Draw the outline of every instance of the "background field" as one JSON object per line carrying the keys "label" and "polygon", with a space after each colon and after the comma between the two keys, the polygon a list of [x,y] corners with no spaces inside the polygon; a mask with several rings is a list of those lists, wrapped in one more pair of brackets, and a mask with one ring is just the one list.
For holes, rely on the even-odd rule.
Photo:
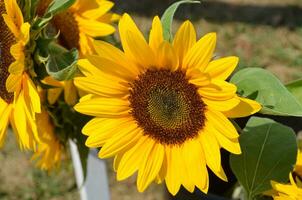
{"label": "background field", "polygon": [[[200,6],[196,5],[185,6],[181,8],[177,14],[177,20],[174,25],[175,30],[183,19],[191,19],[194,23],[199,37],[208,32],[217,31],[218,40],[216,52],[218,56],[225,56],[236,55],[240,57],[240,63],[238,69],[245,67],[262,67],[271,71],[285,83],[296,78],[302,78],[302,0],[225,0],[223,1],[205,0]],[[35,169],[29,159],[29,155],[25,153],[21,153],[18,149],[13,136],[9,135],[4,149],[0,151],[0,200],[75,200],[79,199],[75,183],[74,176],[69,154],[66,155],[60,171],[48,174]],[[157,15],[161,15],[163,11],[172,1],[166,0],[116,0],[116,11],[120,13],[127,12],[132,15],[140,28],[147,34],[151,23],[151,17]],[[136,191],[135,182],[133,178],[123,182],[116,182],[114,173],[112,173],[111,166],[112,161],[108,161],[108,168],[112,200],[161,200],[165,199],[165,187],[152,185],[145,193],[141,194]]]}

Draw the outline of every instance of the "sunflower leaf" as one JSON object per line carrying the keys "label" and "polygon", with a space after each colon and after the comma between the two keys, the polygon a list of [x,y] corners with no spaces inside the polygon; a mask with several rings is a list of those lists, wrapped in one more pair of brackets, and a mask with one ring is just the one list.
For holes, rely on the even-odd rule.
{"label": "sunflower leaf", "polygon": [[286,85],[287,89],[296,97],[298,101],[302,104],[302,79],[298,79],[300,80],[296,80]]}
{"label": "sunflower leaf", "polygon": [[54,15],[55,15],[66,10],[75,3],[76,0],[53,0],[51,4],[49,6],[46,13],[50,13]]}
{"label": "sunflower leaf", "polygon": [[51,43],[48,47],[49,58],[46,64],[46,69],[47,73],[55,79],[60,81],[72,79],[76,73],[78,69],[77,68],[78,52],[75,48],[69,51],[64,48],[61,46],[55,43]]}
{"label": "sunflower leaf", "polygon": [[258,195],[266,191],[271,189],[270,181],[273,180],[279,182],[287,182],[290,171],[292,170],[296,160],[297,150],[297,145],[295,133],[291,128],[278,123],[270,119],[265,118],[251,117],[239,139],[241,147],[242,153],[241,155],[230,155],[230,162],[231,168],[241,185],[243,186],[247,193],[248,200],[253,199]]}
{"label": "sunflower leaf", "polygon": [[275,76],[268,71],[260,68],[246,68],[234,74],[230,81],[236,85],[238,89],[238,93],[243,96],[257,101],[262,104],[262,108],[260,113],[264,114],[284,116],[293,116],[302,117],[302,105]]}
{"label": "sunflower leaf", "polygon": [[172,41],[173,36],[172,35],[172,24],[174,16],[175,13],[178,8],[181,4],[185,4],[200,3],[200,1],[186,0],[183,0],[176,2],[172,4],[169,8],[167,8],[163,15],[162,14],[161,20],[163,28],[163,32],[164,38],[166,41]]}

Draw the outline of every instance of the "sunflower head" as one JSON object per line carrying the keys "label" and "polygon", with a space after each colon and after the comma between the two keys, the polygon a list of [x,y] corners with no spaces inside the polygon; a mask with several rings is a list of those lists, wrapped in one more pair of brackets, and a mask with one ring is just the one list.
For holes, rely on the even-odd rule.
{"label": "sunflower head", "polygon": [[128,14],[124,14],[119,23],[119,30],[123,51],[105,42],[99,41],[93,42],[97,54],[87,55],[88,60],[79,61],[80,68],[85,77],[75,78],[75,85],[88,93],[75,107],[76,111],[96,117],[83,128],[83,133],[89,136],[85,144],[90,147],[102,147],[99,154],[100,158],[115,157],[114,167],[117,172],[117,180],[123,180],[138,171],[137,186],[139,191],[144,191],[152,181],[160,182],[165,181],[169,190],[174,196],[182,185],[192,193],[196,187],[204,192],[208,192],[208,176],[207,167],[223,180],[228,180],[221,166],[220,151],[221,147],[235,154],[241,154],[237,131],[228,118],[248,116],[260,110],[261,106],[256,102],[236,95],[236,86],[225,81],[235,68],[238,62],[238,57],[229,57],[213,60],[213,55],[216,43],[216,33],[209,33],[196,42],[196,35],[193,25],[188,21],[184,22],[178,30],[172,43],[165,41],[163,37],[163,30],[159,17],[154,17],[148,43]]}
{"label": "sunflower head", "polygon": [[27,58],[27,45],[30,39],[30,25],[28,22],[24,22],[23,14],[16,0],[0,0],[0,24],[1,28],[0,37],[1,40],[0,45],[0,101],[1,106],[0,113],[0,119],[1,123],[0,128],[0,140],[3,140],[7,128],[10,123],[17,137],[21,149],[30,149],[34,150],[39,139],[35,122],[35,114],[40,112],[40,100],[35,86],[28,72],[30,67]]}
{"label": "sunflower head", "polygon": [[[53,24],[56,29],[60,31],[60,40],[62,44],[66,47],[70,49],[75,48],[79,49],[82,55],[93,52],[93,48],[92,41],[94,37],[100,37],[107,36],[115,32],[115,28],[111,24],[119,19],[119,15],[110,12],[110,11],[114,4],[113,2],[105,0],[76,0],[74,4],[67,10],[55,16],[54,15]],[[50,0],[42,1],[41,0],[38,10],[39,13],[44,13],[51,2]]]}
{"label": "sunflower head", "polygon": [[0,96],[5,102],[9,103],[13,101],[13,93],[9,93],[6,88],[6,81],[9,75],[9,70],[8,72],[9,67],[15,60],[13,56],[12,56],[10,52],[10,48],[16,43],[16,38],[7,25],[3,17],[1,16],[6,13],[6,9],[5,4],[3,0],[1,0],[0,3],[0,27],[2,28],[0,34],[0,86]]}
{"label": "sunflower head", "polygon": [[274,199],[275,200],[297,200],[302,199],[302,183],[301,181],[297,176],[296,180],[294,179],[292,174],[289,175],[290,182],[289,184],[285,184],[274,182],[276,181],[271,181],[271,184],[273,189],[272,196]]}

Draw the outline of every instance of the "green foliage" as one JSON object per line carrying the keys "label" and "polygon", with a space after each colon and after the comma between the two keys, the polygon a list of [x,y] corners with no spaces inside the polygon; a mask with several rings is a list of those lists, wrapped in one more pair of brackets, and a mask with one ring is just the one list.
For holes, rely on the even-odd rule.
{"label": "green foliage", "polygon": [[297,80],[290,83],[286,85],[287,89],[296,97],[301,104],[302,104],[302,79],[298,80]]}
{"label": "green foliage", "polygon": [[231,82],[235,84],[238,88],[239,94],[243,96],[257,101],[262,104],[263,107],[260,113],[272,115],[291,116],[302,116],[302,106],[297,100],[277,78],[272,74],[268,71],[260,68],[246,68],[238,72],[231,78]]}
{"label": "green foliage", "polygon": [[50,13],[54,15],[55,15],[66,10],[75,3],[75,0],[53,0],[53,1],[49,6],[46,12],[47,14]]}
{"label": "green foliage", "polygon": [[50,43],[48,46],[49,59],[47,63],[46,64],[46,70],[48,74],[57,80],[61,81],[65,80],[69,80],[73,78],[77,71],[78,52],[75,48],[69,51],[64,48],[61,46],[55,43]]}
{"label": "green foliage", "polygon": [[240,183],[245,189],[247,193],[247,199],[249,200],[253,199],[258,195],[270,189],[271,189],[270,182],[272,180],[280,182],[284,182],[288,181],[288,177],[291,170],[292,170],[296,160],[297,148],[297,144],[294,131],[290,128],[274,121],[270,119],[264,118],[252,117],[248,122],[245,128],[239,138],[242,152],[242,155],[231,155],[230,160],[231,168]]}
{"label": "green foliage", "polygon": [[163,32],[164,38],[166,41],[172,41],[173,38],[172,33],[172,24],[174,16],[175,13],[178,8],[181,4],[198,3],[200,3],[200,1],[187,0],[183,0],[174,3],[168,8],[167,8],[162,17],[161,20],[163,28]]}

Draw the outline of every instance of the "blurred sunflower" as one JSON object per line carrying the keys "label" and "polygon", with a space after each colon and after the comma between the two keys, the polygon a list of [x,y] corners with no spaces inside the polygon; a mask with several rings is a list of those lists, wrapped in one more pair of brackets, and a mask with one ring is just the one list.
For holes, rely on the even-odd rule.
{"label": "blurred sunflower", "polygon": [[124,52],[109,44],[101,41],[94,42],[97,55],[87,55],[88,61],[80,61],[81,70],[86,77],[80,77],[75,79],[76,86],[90,94],[83,97],[75,107],[77,111],[87,115],[96,116],[82,130],[84,134],[88,136],[86,143],[87,147],[102,147],[99,153],[99,157],[104,158],[115,156],[114,167],[117,172],[117,180],[125,179],[138,171],[137,186],[139,191],[144,191],[153,180],[159,183],[165,180],[167,187],[171,194],[175,195],[182,184],[191,193],[196,187],[206,193],[209,185],[207,166],[220,178],[227,182],[227,178],[221,165],[220,148],[224,148],[232,153],[241,154],[237,131],[228,118],[248,116],[260,110],[261,106],[256,102],[236,95],[236,86],[225,81],[235,68],[238,62],[238,57],[229,57],[212,60],[216,41],[216,33],[209,33],[196,42],[196,35],[193,25],[188,21],[184,22],[178,31],[172,44],[164,40],[162,27],[159,17],[154,18],[148,44],[129,15],[124,13],[119,23],[119,31]]}
{"label": "blurred sunflower", "polygon": [[59,166],[61,160],[62,150],[62,146],[60,142],[56,137],[55,133],[54,132],[54,127],[50,120],[48,112],[44,110],[39,114],[37,114],[36,118],[38,129],[39,135],[42,141],[38,144],[37,149],[33,156],[32,155],[32,160],[37,160],[37,166],[43,170],[45,170],[49,171]]}
{"label": "blurred sunflower", "polygon": [[35,124],[35,114],[41,112],[40,103],[40,99],[35,86],[28,73],[30,67],[25,64],[29,62],[26,57],[26,46],[30,39],[30,24],[24,22],[22,13],[16,1],[17,0],[0,0],[0,25],[1,29],[0,36],[0,87],[0,145],[3,144],[9,122],[14,130],[21,149],[35,149],[35,145],[39,138],[37,132],[37,128]]}
{"label": "blurred sunflower", "polygon": [[73,82],[73,80],[63,81],[58,81],[49,76],[43,80],[43,83],[54,87],[55,88],[48,89],[47,94],[48,92],[47,97],[49,104],[54,104],[58,99],[62,93],[63,91],[64,93],[64,98],[65,102],[69,105],[75,105],[78,99],[77,89],[76,88]]}
{"label": "blurred sunflower", "polygon": [[273,189],[272,191],[268,191],[266,194],[271,196],[276,200],[298,200],[302,199],[302,153],[299,149],[297,156],[297,160],[293,171],[294,172],[289,174],[290,183],[288,184],[279,183],[271,180],[271,184]]}
{"label": "blurred sunflower", "polygon": [[[76,0],[76,2],[66,11],[55,16],[53,21],[56,29],[60,31],[60,34],[62,42],[67,48],[75,48],[79,49],[82,55],[89,53],[90,54],[94,52],[92,42],[94,37],[100,37],[107,36],[115,32],[115,28],[110,24],[114,22],[119,20],[120,16],[116,14],[110,12],[111,8],[115,5],[113,2],[105,0]],[[51,1],[52,0],[48,0],[44,1],[41,1],[39,8],[41,14],[46,10]]]}
{"label": "blurred sunflower", "polygon": [[289,177],[290,181],[290,184],[285,184],[279,183],[272,181],[271,184],[274,190],[274,194],[272,195],[274,199],[275,200],[301,200],[302,198],[302,183],[297,176],[296,179],[296,183],[292,175],[291,173]]}

